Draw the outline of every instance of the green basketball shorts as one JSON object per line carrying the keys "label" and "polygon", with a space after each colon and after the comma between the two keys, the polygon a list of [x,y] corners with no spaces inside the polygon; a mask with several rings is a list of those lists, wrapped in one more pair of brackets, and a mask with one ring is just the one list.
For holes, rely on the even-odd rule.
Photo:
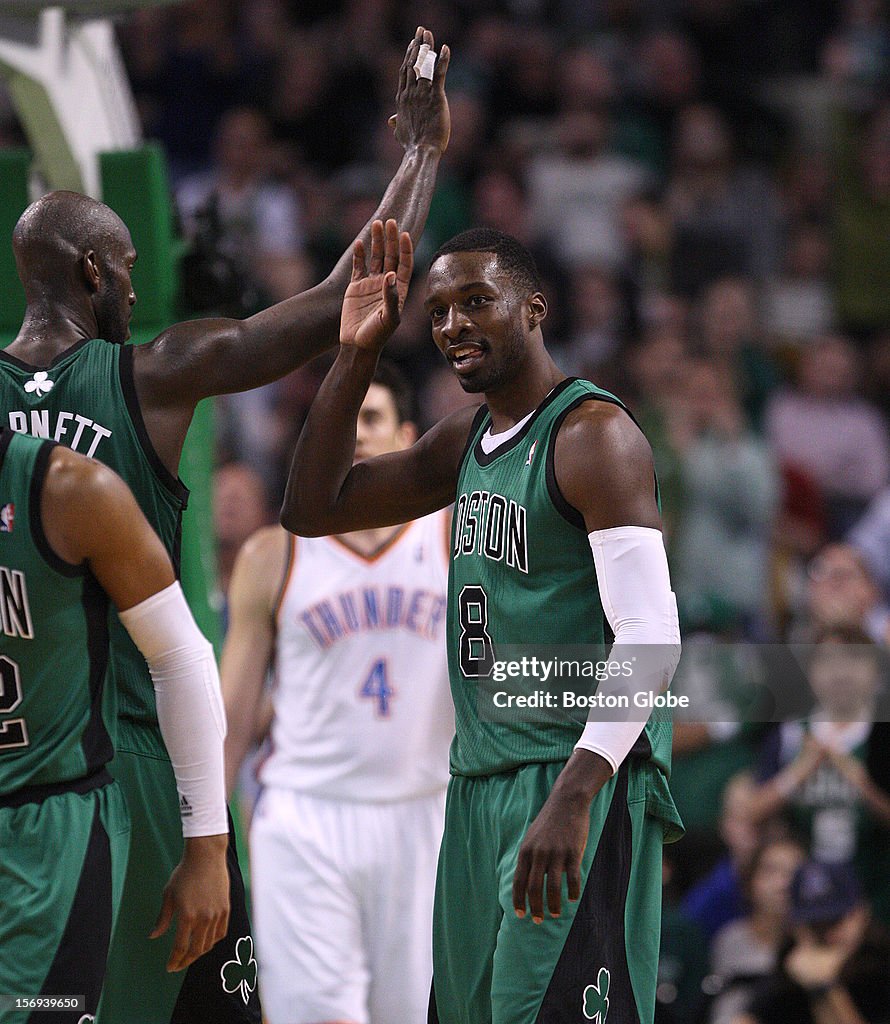
{"label": "green basketball shorts", "polygon": [[563,878],[561,917],[535,925],[529,916],[517,918],[512,905],[512,883],[520,846],[528,829],[546,799],[565,762],[527,765],[513,772],[481,777],[453,777],[449,786],[444,836],[439,859],[433,938],[434,975],[429,1024],[562,1024],[567,1021],[619,1024],[653,1024],[660,929],[663,843],[666,835],[674,839],[682,826],[668,799],[665,782],[650,762],[627,761],[591,803],[589,839],[582,859],[582,897],[570,904]]}
{"label": "green basketball shorts", "polygon": [[107,778],[106,784],[73,786],[65,792],[54,786],[52,795],[32,797],[30,802],[17,802],[28,794],[16,794],[0,806],[0,994],[7,996],[85,996],[84,1010],[0,1009],[1,1024],[73,1024],[84,1014],[95,1015],[105,974],[110,940],[120,904],[129,845],[129,818],[121,789],[103,771],[97,779]]}
{"label": "green basketball shorts", "polygon": [[177,789],[172,767],[157,726],[120,720],[118,724],[117,754],[110,767],[124,792],[132,821],[131,853],[118,923],[112,940],[105,986],[95,1024],[259,1024],[261,1017],[256,968],[244,889],[231,828],[228,856],[230,883],[230,915],[227,935],[186,970],[172,973],[165,970],[174,942],[176,919],[162,937],[149,939],[160,910],[163,890],[182,854],[183,842]]}

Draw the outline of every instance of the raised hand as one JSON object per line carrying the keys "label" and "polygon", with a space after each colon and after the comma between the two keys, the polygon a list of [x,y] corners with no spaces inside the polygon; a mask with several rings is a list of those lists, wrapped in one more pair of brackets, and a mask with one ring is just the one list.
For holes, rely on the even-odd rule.
{"label": "raised hand", "polygon": [[419,26],[409,46],[400,69],[396,95],[397,113],[389,119],[398,140],[407,149],[413,146],[432,146],[442,152],[446,149],[450,135],[450,113],[444,87],[451,52],[447,45],[443,45],[437,59],[432,81],[418,77],[414,68],[421,45],[425,43],[434,50],[434,38],[432,32]]}
{"label": "raised hand", "polygon": [[410,234],[399,231],[395,220],[389,219],[385,225],[378,219],[372,223],[370,267],[366,265],[365,246],[359,238],[354,245],[351,281],[345,293],[341,312],[340,343],[370,350],[380,350],[398,325],[407,294],[413,267],[413,250]]}

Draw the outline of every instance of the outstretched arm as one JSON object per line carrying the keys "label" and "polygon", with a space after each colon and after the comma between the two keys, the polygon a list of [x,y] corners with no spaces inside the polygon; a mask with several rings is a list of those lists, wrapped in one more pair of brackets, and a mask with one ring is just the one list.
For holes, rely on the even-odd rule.
{"label": "outstretched arm", "polygon": [[[152,423],[153,414],[176,412],[190,416],[196,402],[207,396],[254,388],[279,378],[335,344],[343,292],[349,282],[351,263],[351,247],[321,284],[243,320],[207,319],[177,324],[135,352],[137,390],[152,440],[160,431],[163,449],[163,422]],[[372,220],[393,217],[417,240],[422,234],[435,184],[438,163],[450,135],[450,117],[444,87],[450,54],[447,46],[443,46],[431,81],[416,75],[413,69],[421,43],[433,44],[432,33],[419,27],[400,67],[395,132],[405,149],[404,157]],[[370,221],[360,237],[367,245],[370,239]],[[166,463],[167,453],[159,451]]]}
{"label": "outstretched arm", "polygon": [[373,224],[370,267],[366,268],[365,246],[359,241],[354,246],[352,279],[343,300],[339,354],[312,404],[295,450],[281,513],[281,523],[288,531],[310,537],[392,525],[431,513],[454,500],[460,457],[475,409],[460,410],[431,429],[411,448],[354,464],[357,416],[376,368],[380,352],[397,325],[410,280],[413,260],[410,235],[399,232],[393,220],[384,226],[378,221]]}
{"label": "outstretched arm", "polygon": [[[62,560],[75,565],[86,564],[117,607],[126,626],[149,663],[158,694],[158,715],[164,740],[170,752],[179,789],[192,804],[195,816],[184,845],[183,856],[164,891],[161,912],[153,936],[165,932],[176,915],[176,935],[167,970],[182,970],[208,950],[226,933],[229,909],[229,884],[226,864],[227,830],[222,774],[222,737],[224,726],[218,694],[219,684],[211,648],[197,629],[179,590],[168,554],[123,481],[106,466],[59,446],[53,450],[42,496],[43,527],[50,546]],[[166,673],[170,685],[163,694],[159,688],[158,675]],[[181,734],[184,723],[189,735]]]}

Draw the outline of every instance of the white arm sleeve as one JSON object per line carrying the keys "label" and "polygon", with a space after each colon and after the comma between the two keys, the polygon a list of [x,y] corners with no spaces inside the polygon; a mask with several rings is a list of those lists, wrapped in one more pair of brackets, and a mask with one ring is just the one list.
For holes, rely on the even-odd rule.
{"label": "white arm sleeve", "polygon": [[148,663],[156,695],[159,726],[170,756],[179,793],[183,835],[187,837],[224,834],[228,831],[224,778],[223,742],[226,731],[219,676],[212,647],[198,628],[186,603],[180,584],[175,583],[119,615],[121,621]]}
{"label": "white arm sleeve", "polygon": [[631,749],[645,726],[646,716],[636,709],[632,698],[635,693],[658,694],[668,687],[680,657],[680,638],[676,599],[671,589],[667,560],[661,531],[650,528],[626,526],[589,533],[602,606],[615,638],[610,658],[620,660],[625,653],[632,656],[634,671],[631,677],[609,677],[597,687],[600,694],[630,697],[631,717],[628,721],[588,720],[576,747],[593,751],[607,760],[615,772]]}

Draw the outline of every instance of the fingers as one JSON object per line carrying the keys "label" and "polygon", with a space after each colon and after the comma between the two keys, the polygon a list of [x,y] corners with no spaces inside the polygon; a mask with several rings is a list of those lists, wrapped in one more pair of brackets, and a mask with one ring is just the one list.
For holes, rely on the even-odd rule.
{"label": "fingers", "polygon": [[529,870],[531,865],[531,856],[522,848],[518,857],[516,870],[514,876],[512,890],[512,900],[515,913],[518,917],[524,918],[526,914],[526,896],[528,885]]}
{"label": "fingers", "polygon": [[351,281],[357,281],[363,279],[365,275],[366,259],[364,243],[361,239],[357,239],[354,244],[353,248],[352,271]]}
{"label": "fingers", "polygon": [[371,234],[371,253],[369,273],[373,276],[380,273],[383,269],[384,251],[384,225],[380,220],[376,220],[372,223]]}
{"label": "fingers", "polygon": [[203,950],[202,938],[204,929],[192,926],[190,920],[180,913],[173,949],[166,965],[167,972],[175,972],[183,969],[197,958]]}
{"label": "fingers", "polygon": [[383,317],[385,322],[394,328],[400,321],[399,296],[397,286],[397,278],[395,273],[390,272],[385,275],[382,290],[384,309]]}
{"label": "fingers", "polygon": [[420,44],[423,29],[419,26],[414,37],[408,45],[404,59],[400,68],[396,97],[397,105],[402,95],[410,80],[409,76],[413,67]]}
{"label": "fingers", "polygon": [[150,934],[151,939],[157,938],[166,932],[172,920],[174,909],[174,903],[171,895],[165,891],[163,897],[162,905],[154,928]]}
{"label": "fingers", "polygon": [[575,861],[570,863],[567,869],[568,899],[573,902],[579,901],[581,894],[581,882],[580,861]]}
{"label": "fingers", "polygon": [[413,271],[413,246],[410,234],[402,231],[399,237],[399,246],[397,276],[397,286],[400,297],[403,303],[410,283]]}
{"label": "fingers", "polygon": [[389,219],[385,222],[384,229],[384,256],[383,269],[384,273],[395,270],[399,262],[399,250],[400,244],[398,227],[395,219]]}
{"label": "fingers", "polygon": [[451,53],[450,48],[447,44],[443,44],[437,60],[434,72],[433,83],[441,92],[444,92],[445,80],[450,60]]}
{"label": "fingers", "polygon": [[562,879],[564,872],[568,875],[568,899],[575,901],[580,898],[581,890],[580,865],[571,865],[567,870],[554,864],[548,864],[543,857],[535,857],[521,849],[518,859],[512,890],[512,900],[515,913],[521,918],[526,917],[526,905],[535,924],[541,924],[544,919],[544,893],[546,888],[546,905],[551,917],[556,918],[561,915]]}
{"label": "fingers", "polygon": [[174,945],[167,963],[167,971],[172,972],[183,970],[207,952],[225,936],[228,925],[229,912],[227,906],[224,911],[212,912],[197,917],[183,913],[180,914]]}
{"label": "fingers", "polygon": [[559,917],[561,912],[561,887],[563,872],[562,868],[556,869],[551,865],[546,874],[546,884],[547,908],[552,918]]}

